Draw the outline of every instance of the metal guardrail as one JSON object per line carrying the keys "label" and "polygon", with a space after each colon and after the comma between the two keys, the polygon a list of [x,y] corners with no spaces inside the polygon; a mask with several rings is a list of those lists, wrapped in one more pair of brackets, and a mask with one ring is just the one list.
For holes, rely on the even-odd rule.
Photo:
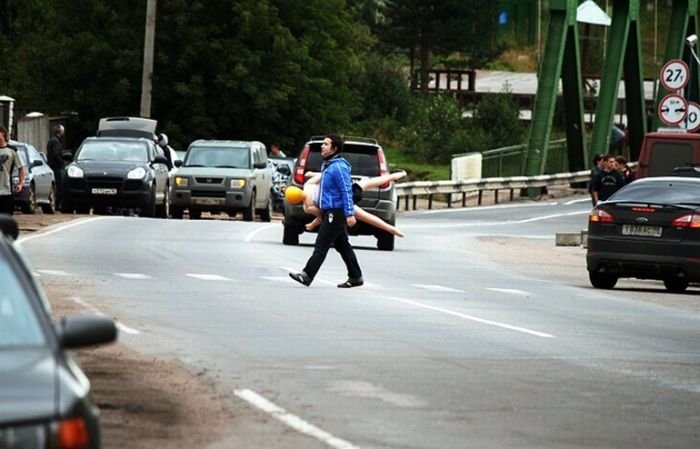
{"label": "metal guardrail", "polygon": [[465,207],[468,194],[478,192],[478,205],[482,204],[484,191],[493,191],[496,204],[499,200],[499,192],[503,190],[509,190],[510,201],[514,200],[515,190],[538,188],[585,183],[590,180],[590,169],[576,172],[534,176],[530,177],[522,176],[466,179],[457,181],[422,181],[399,183],[395,184],[398,200],[397,208],[399,208],[403,199],[405,205],[404,209],[409,211],[409,202],[412,202],[412,210],[417,210],[418,198],[427,196],[428,202],[428,209],[432,209],[432,203],[435,195],[446,195],[447,208],[452,207],[452,195],[461,193],[461,207]]}

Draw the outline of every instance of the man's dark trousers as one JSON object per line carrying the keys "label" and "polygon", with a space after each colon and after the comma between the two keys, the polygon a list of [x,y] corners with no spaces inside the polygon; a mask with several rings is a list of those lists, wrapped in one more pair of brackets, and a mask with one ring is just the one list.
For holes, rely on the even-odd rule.
{"label": "man's dark trousers", "polygon": [[324,261],[331,246],[333,246],[341,256],[346,266],[348,273],[348,277],[352,279],[358,279],[362,278],[362,272],[353,249],[349,242],[346,220],[343,209],[333,209],[323,212],[323,220],[320,226],[316,240],[313,254],[309,259],[303,271],[310,279],[314,279]]}

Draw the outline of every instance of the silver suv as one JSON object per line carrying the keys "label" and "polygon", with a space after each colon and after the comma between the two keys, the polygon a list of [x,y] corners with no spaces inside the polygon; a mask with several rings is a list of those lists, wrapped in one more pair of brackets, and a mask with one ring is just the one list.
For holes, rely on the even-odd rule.
{"label": "silver suv", "polygon": [[171,206],[170,211],[173,218],[182,218],[184,210],[188,210],[191,219],[199,219],[203,211],[214,213],[226,212],[232,217],[241,211],[244,221],[252,221],[256,212],[262,221],[271,222],[272,210],[272,170],[268,167],[266,147],[263,143],[256,141],[198,140],[190,144],[183,160],[174,162],[178,170],[174,176],[171,185]]}
{"label": "silver suv", "polygon": [[[375,139],[358,137],[345,137],[342,155],[352,166],[351,176],[354,181],[388,174],[388,165],[382,148]],[[397,198],[394,183],[389,183],[378,188],[363,190],[362,200],[357,205],[392,225],[396,225],[397,207]],[[320,172],[322,163],[321,144],[325,136],[314,136],[306,144],[295,165],[292,178],[289,184],[302,188],[305,180],[304,174],[309,171]],[[293,205],[284,201],[284,218],[283,245],[299,245],[299,234],[306,232],[305,225],[312,220],[314,216],[304,213],[302,205]],[[348,229],[349,235],[374,235],[377,240],[377,249],[390,251],[394,249],[394,235],[362,222],[358,221],[356,226]]]}

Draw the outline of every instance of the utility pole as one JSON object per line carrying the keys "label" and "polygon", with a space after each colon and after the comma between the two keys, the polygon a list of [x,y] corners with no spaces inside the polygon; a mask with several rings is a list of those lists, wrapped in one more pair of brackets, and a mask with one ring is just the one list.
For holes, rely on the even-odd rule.
{"label": "utility pole", "polygon": [[151,98],[153,71],[154,47],[156,16],[156,4],[157,0],[147,0],[145,33],[144,44],[144,54],[142,80],[142,89],[140,115],[142,117],[150,117],[151,113]]}

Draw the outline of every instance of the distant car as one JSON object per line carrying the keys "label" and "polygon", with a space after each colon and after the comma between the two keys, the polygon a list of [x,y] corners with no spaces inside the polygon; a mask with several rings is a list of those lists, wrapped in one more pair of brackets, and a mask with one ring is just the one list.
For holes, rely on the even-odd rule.
{"label": "distant car", "polygon": [[8,216],[0,216],[0,297],[0,422],[0,448],[82,448],[97,449],[102,447],[99,414],[96,404],[92,400],[89,380],[72,358],[68,350],[109,343],[117,339],[117,330],[114,321],[106,316],[88,315],[68,315],[56,323],[51,319],[49,305],[22,254],[12,241],[18,234],[17,223]]}
{"label": "distant car", "polygon": [[[17,150],[25,168],[25,180],[22,192],[14,193],[14,203],[23,213],[33,214],[39,206],[43,213],[50,214],[54,213],[56,206],[56,188],[55,177],[53,171],[49,166],[45,156],[30,144],[16,141],[10,141],[10,145]],[[13,185],[19,182],[18,173],[16,169],[13,172]]]}
{"label": "distant car", "polygon": [[654,279],[663,281],[665,288],[673,292],[684,292],[691,283],[700,282],[700,179],[691,177],[644,177],[625,186],[592,210],[589,217],[587,254],[586,259],[590,282],[595,288],[612,289],[620,278]]}
{"label": "distant car", "polygon": [[268,165],[265,145],[256,141],[202,140],[198,140],[190,144],[183,161],[177,163],[178,169],[171,186],[171,213],[174,218],[182,218],[186,209],[191,219],[199,219],[202,212],[219,213],[223,212],[233,216],[240,212],[244,221],[252,221],[257,213],[262,221],[271,221],[272,209],[272,170]]}
{"label": "distant car", "polygon": [[[343,149],[342,156],[349,161],[352,167],[351,177],[354,181],[388,174],[388,164],[382,148],[376,139],[357,137],[346,137]],[[363,192],[363,199],[357,204],[368,212],[373,214],[392,225],[396,225],[397,211],[397,196],[394,183],[388,183],[379,188],[373,189],[368,189]],[[322,163],[321,144],[325,136],[314,136],[307,142],[296,163],[290,185],[302,188],[305,181],[305,173],[309,171],[320,172]],[[283,245],[299,245],[299,235],[306,231],[305,224],[309,223],[314,217],[304,212],[302,204],[293,205],[284,200]],[[394,235],[388,232],[358,221],[357,225],[347,230],[352,235],[374,235],[377,240],[377,249],[389,251],[394,249]]]}
{"label": "distant car", "polygon": [[154,140],[156,135],[157,121],[152,119],[137,117],[109,117],[100,119],[96,136],[99,137],[121,137],[144,138]]}
{"label": "distant car", "polygon": [[66,177],[62,210],[71,214],[74,210],[85,214],[91,209],[101,212],[109,208],[119,208],[138,209],[139,216],[168,218],[169,214],[169,183],[167,161],[163,155],[159,154],[152,139],[121,137],[89,137],[84,140],[65,170]]}
{"label": "distant car", "polygon": [[282,157],[268,156],[268,163],[273,171],[273,184],[272,188],[273,198],[273,210],[282,210],[283,208],[284,192],[291,179],[296,159],[292,157]]}

